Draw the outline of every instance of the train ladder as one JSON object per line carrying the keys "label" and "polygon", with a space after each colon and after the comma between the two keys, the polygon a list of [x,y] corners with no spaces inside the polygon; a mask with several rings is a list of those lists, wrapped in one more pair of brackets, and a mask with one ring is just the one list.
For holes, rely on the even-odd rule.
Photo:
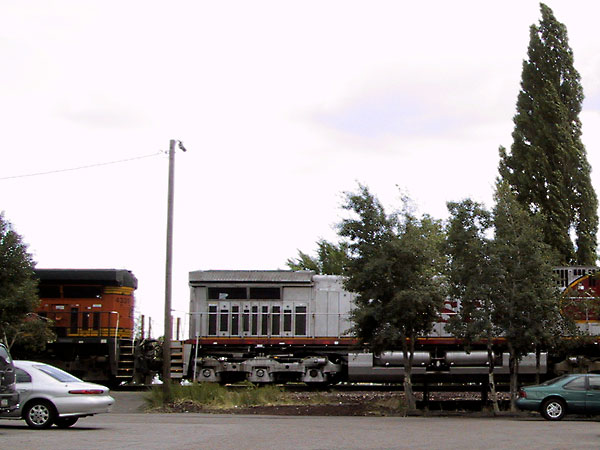
{"label": "train ladder", "polygon": [[134,355],[135,347],[133,339],[119,339],[119,349],[118,356],[117,373],[116,377],[119,381],[123,381],[127,382],[133,380],[134,370]]}
{"label": "train ladder", "polygon": [[171,356],[170,373],[171,379],[182,379],[184,374],[184,368],[183,341],[177,341],[173,340],[175,341],[171,341]]}

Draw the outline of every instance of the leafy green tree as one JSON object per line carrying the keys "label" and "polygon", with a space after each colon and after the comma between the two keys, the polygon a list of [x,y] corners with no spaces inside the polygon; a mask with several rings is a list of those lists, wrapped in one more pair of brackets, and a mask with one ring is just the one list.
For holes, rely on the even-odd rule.
{"label": "leafy green tree", "polygon": [[493,223],[490,212],[482,205],[469,199],[458,203],[449,202],[447,206],[450,214],[446,232],[447,238],[446,249],[448,256],[448,273],[449,297],[460,303],[460,308],[455,316],[451,317],[446,326],[449,332],[462,339],[468,351],[474,344],[485,342],[488,356],[488,382],[494,412],[499,413],[494,374],[494,364],[495,356],[493,350],[494,339],[501,335],[501,330],[494,323],[495,306],[490,282],[495,276],[495,262],[492,256],[492,242],[491,231]]}
{"label": "leafy green tree", "polygon": [[286,263],[291,270],[312,270],[318,274],[335,275],[341,275],[345,264],[348,258],[348,245],[344,241],[337,244],[331,243],[321,238],[317,243],[318,247],[316,257],[313,257],[299,250],[298,251],[298,258],[292,259],[288,259]]}
{"label": "leafy green tree", "polygon": [[0,214],[0,339],[9,347],[21,340],[22,345],[37,347],[46,343],[46,339],[52,335],[44,321],[38,322],[32,314],[40,302],[37,293],[37,281],[33,273],[34,263],[32,257],[27,251],[27,245],[23,243],[20,235],[14,231],[11,224],[4,218],[4,214]]}
{"label": "leafy green tree", "polygon": [[543,241],[539,216],[532,217],[519,202],[506,182],[499,181],[495,195],[495,206],[493,212],[495,235],[491,254],[495,265],[495,275],[488,281],[494,307],[493,323],[501,329],[508,348],[511,385],[511,407],[515,409],[517,386],[517,363],[522,356],[544,343],[547,337],[545,327],[560,319],[560,295],[557,285],[553,279],[545,274],[552,274],[553,249]]}
{"label": "leafy green tree", "polygon": [[349,259],[344,271],[346,288],[357,295],[351,315],[354,322],[354,331],[363,344],[367,345],[375,352],[396,348],[402,348],[404,359],[404,388],[409,409],[415,409],[416,402],[412,387],[412,365],[416,341],[419,336],[428,332],[437,318],[445,297],[443,278],[444,259],[443,254],[443,232],[440,222],[426,216],[419,219],[413,216],[406,207],[402,212],[388,215],[377,198],[370,193],[367,187],[360,186],[357,193],[347,193],[343,208],[353,213],[353,217],[342,221],[339,226],[339,234],[349,242]]}
{"label": "leafy green tree", "polygon": [[[590,169],[585,148],[581,141],[581,123],[579,116],[584,98],[579,75],[573,64],[573,53],[568,43],[567,31],[565,25],[557,21],[552,11],[547,5],[541,4],[542,17],[539,26],[531,25],[527,60],[523,62],[521,87],[517,101],[517,110],[514,120],[513,142],[509,155],[504,148],[500,148],[500,175],[508,181],[517,195],[518,201],[532,213],[541,216],[544,241],[557,250],[558,264],[595,265],[597,257],[598,201],[590,179]],[[573,229],[577,238],[574,246],[570,234]]]}

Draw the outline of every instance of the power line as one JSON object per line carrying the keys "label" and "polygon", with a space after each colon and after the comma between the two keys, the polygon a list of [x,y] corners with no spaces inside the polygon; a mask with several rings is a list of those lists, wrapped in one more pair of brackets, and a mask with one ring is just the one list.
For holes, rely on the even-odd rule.
{"label": "power line", "polygon": [[99,163],[88,165],[71,168],[53,170],[51,171],[28,174],[17,175],[4,177],[0,177],[0,181],[4,180],[31,177],[52,174],[85,169],[109,165],[127,162],[153,157],[160,155],[165,153],[163,151],[159,151],[159,152],[147,155],[140,156],[126,159],[107,162]]}

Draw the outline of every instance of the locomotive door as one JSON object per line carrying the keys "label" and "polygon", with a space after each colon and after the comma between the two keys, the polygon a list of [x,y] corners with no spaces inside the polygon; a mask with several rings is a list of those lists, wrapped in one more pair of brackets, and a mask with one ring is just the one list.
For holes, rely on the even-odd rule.
{"label": "locomotive door", "polygon": [[293,319],[293,303],[283,303],[283,317],[282,336],[289,337],[293,335],[292,331],[293,331],[292,325]]}
{"label": "locomotive door", "polygon": [[340,311],[339,304],[339,292],[329,291],[327,297],[328,308],[327,309],[327,335],[339,337],[339,315]]}
{"label": "locomotive door", "polygon": [[219,331],[218,335],[223,337],[228,336],[230,332],[229,329],[229,322],[230,302],[220,301],[218,309],[219,311],[218,316],[219,314]]}
{"label": "locomotive door", "polygon": [[72,307],[70,311],[70,329],[69,333],[72,334],[77,334],[78,332],[78,315],[79,309],[75,307]]}
{"label": "locomotive door", "polygon": [[251,314],[252,306],[249,302],[244,302],[242,306],[242,336],[250,336],[251,332]]}
{"label": "locomotive door", "polygon": [[208,304],[207,327],[207,336],[216,336],[217,334],[218,305],[216,304]]}
{"label": "locomotive door", "polygon": [[308,314],[308,309],[306,303],[294,302],[294,336],[308,336],[307,327],[308,323],[307,318]]}
{"label": "locomotive door", "polygon": [[282,311],[281,308],[281,304],[271,304],[271,327],[270,334],[273,336],[281,336],[281,315]]}
{"label": "locomotive door", "polygon": [[231,327],[230,336],[240,336],[241,332],[240,325],[240,317],[241,319],[240,310],[240,304],[236,302],[231,302],[230,306],[231,314]]}

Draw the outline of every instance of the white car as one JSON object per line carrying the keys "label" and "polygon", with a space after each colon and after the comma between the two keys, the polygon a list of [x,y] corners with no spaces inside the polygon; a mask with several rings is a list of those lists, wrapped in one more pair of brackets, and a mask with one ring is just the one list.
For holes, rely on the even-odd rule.
{"label": "white car", "polygon": [[79,418],[101,413],[108,413],[115,401],[107,387],[92,383],[85,382],[56,367],[41,362],[15,360],[16,387],[19,394],[19,408],[9,413],[0,414],[0,418],[24,419],[31,428],[40,429],[48,428],[54,424],[61,428],[69,427],[76,423]]}

